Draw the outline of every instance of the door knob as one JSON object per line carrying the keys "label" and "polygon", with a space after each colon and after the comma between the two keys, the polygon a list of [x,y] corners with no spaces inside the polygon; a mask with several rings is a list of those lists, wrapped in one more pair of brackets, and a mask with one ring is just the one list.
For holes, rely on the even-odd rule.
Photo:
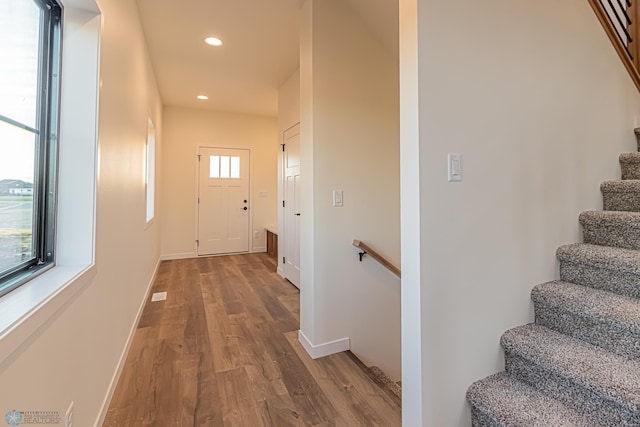
{"label": "door knob", "polygon": [[249,201],[245,200],[242,202],[246,203]]}
{"label": "door knob", "polygon": [[245,211],[248,210],[248,206],[247,208],[246,206],[241,209]]}

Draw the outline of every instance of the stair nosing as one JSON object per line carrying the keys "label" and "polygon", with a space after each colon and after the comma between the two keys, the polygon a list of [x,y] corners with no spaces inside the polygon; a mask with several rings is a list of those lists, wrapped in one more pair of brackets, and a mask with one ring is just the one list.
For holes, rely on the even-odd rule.
{"label": "stair nosing", "polygon": [[[640,361],[629,359],[540,325],[534,324],[528,324],[511,329],[503,334],[500,341],[506,354],[513,353],[539,366],[546,371],[552,374],[565,379],[597,394],[604,400],[608,400],[633,411],[637,411],[640,406],[640,378],[633,388],[639,391],[632,399],[625,399],[622,394],[614,392],[625,382],[618,380],[628,379],[633,376],[627,375],[617,375],[615,379],[618,387],[614,388],[604,382],[595,376],[603,372],[616,373],[623,367],[625,372],[640,372]],[[576,359],[564,366],[560,365],[557,360],[553,360],[553,356],[559,354],[558,349],[545,356],[532,342],[530,334],[525,340],[518,336],[518,333],[527,330],[533,330],[535,334],[546,335],[545,345],[550,347],[550,341],[554,339],[555,348],[559,342],[563,342],[567,345],[574,347],[573,351],[563,354],[569,359]],[[585,360],[595,363],[596,356],[605,362],[606,368],[592,370],[590,376],[576,369],[576,366],[585,366]],[[584,353],[593,357],[589,360],[584,358]],[[634,365],[636,369],[628,369],[628,365]],[[615,364],[608,359],[615,359]],[[579,352],[581,357],[576,357]],[[630,391],[630,387],[625,391]]]}
{"label": "stair nosing", "polygon": [[[562,411],[561,418],[564,421],[570,421],[570,426],[579,425],[583,427],[590,426],[596,427],[600,425],[588,419],[574,409],[555,399],[525,382],[514,377],[503,371],[480,380],[473,383],[467,391],[466,396],[469,403],[487,417],[502,425],[506,422],[505,417],[498,417],[505,412],[502,408],[496,408],[496,401],[491,402],[486,399],[487,393],[494,393],[496,389],[500,393],[507,389],[511,390],[510,396],[517,395],[521,396],[525,399],[530,399],[539,403],[547,413],[551,407],[556,411]],[[507,410],[506,412],[511,415],[520,420],[521,411],[514,412]],[[500,405],[506,401],[498,399]],[[535,414],[541,414],[541,411],[536,411]],[[535,425],[542,425],[537,423]]]}
{"label": "stair nosing", "polygon": [[[585,318],[590,317],[595,319],[602,323],[620,327],[627,331],[640,334],[640,300],[627,296],[618,294],[608,291],[584,286],[565,281],[557,280],[544,283],[534,287],[531,293],[532,300],[536,303],[551,305],[565,311]],[[555,292],[552,296],[560,296],[555,299],[551,298],[547,298],[548,294],[544,295],[542,290],[552,292],[554,291],[553,287],[574,289],[578,294],[567,297],[559,292]],[[638,309],[638,314],[636,322],[623,315],[619,309],[628,305],[637,305]],[[606,301],[606,307],[612,307],[608,311],[604,309],[596,303]],[[565,304],[568,299],[579,302],[577,304]],[[589,295],[593,295],[592,302],[597,302],[594,304],[584,304],[590,300]],[[562,302],[557,300],[562,298]]]}
{"label": "stair nosing", "polygon": [[[561,246],[557,249],[556,254],[559,261],[563,262],[583,264],[594,267],[634,274],[640,276],[640,251],[632,249],[627,249],[610,246],[604,246],[587,243],[574,243]],[[571,256],[580,255],[581,259],[576,259]]]}

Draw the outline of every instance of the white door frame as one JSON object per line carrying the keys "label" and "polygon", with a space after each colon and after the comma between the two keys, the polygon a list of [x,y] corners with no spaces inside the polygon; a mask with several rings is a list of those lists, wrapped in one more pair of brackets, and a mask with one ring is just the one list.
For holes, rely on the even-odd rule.
{"label": "white door frame", "polygon": [[249,214],[248,253],[254,253],[253,240],[253,208],[253,195],[252,191],[253,187],[253,170],[254,162],[251,148],[244,146],[225,146],[205,144],[200,144],[195,147],[195,152],[194,156],[195,162],[195,182],[193,199],[194,203],[194,222],[195,226],[194,228],[195,234],[193,240],[193,252],[196,257],[221,256],[229,255],[230,254],[210,255],[198,255],[198,248],[197,241],[199,237],[199,206],[198,202],[199,192],[199,170],[200,164],[199,155],[201,148],[216,149],[240,149],[249,151],[249,207]]}
{"label": "white door frame", "polygon": [[278,263],[277,272],[281,277],[285,278],[283,258],[285,251],[285,240],[286,236],[285,227],[285,209],[282,203],[286,200],[285,187],[286,187],[285,164],[286,159],[284,153],[283,147],[285,143],[284,136],[286,133],[295,127],[300,125],[300,120],[292,125],[282,130],[279,136],[278,161],[278,215]]}
{"label": "white door frame", "polygon": [[286,236],[285,227],[285,207],[282,205],[286,198],[285,189],[286,186],[285,165],[286,160],[283,147],[285,143],[284,136],[287,132],[295,127],[300,125],[300,120],[292,125],[282,130],[279,136],[278,161],[278,245],[278,263],[277,272],[281,277],[285,278],[283,258],[285,251],[285,240]]}

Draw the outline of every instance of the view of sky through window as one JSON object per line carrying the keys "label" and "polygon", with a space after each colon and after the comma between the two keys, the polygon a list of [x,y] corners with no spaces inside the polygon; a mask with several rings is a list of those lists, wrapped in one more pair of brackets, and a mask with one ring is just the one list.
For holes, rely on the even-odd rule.
{"label": "view of sky through window", "polygon": [[34,254],[32,241],[33,231],[33,189],[35,166],[35,155],[38,130],[38,104],[37,106],[41,8],[32,0],[2,0],[2,12],[0,16],[0,104],[0,273],[32,258]]}

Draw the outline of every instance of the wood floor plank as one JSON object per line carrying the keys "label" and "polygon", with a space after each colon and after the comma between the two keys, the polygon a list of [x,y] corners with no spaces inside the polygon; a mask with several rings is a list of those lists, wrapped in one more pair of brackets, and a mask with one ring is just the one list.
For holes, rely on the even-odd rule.
{"label": "wood floor plank", "polygon": [[261,409],[261,415],[263,423],[268,426],[288,427],[291,426],[305,426],[305,423],[301,416],[298,412],[296,407],[291,398],[287,393],[282,395],[276,395],[262,402]]}
{"label": "wood floor plank", "polygon": [[306,426],[327,427],[380,426],[389,427],[400,426],[401,409],[398,401],[394,401],[345,353],[312,361],[297,340],[299,325],[299,290],[275,273],[277,262],[265,254],[249,254],[162,262],[152,291],[168,291],[167,301],[147,302],[106,417],[103,427],[230,427],[268,427]]}
{"label": "wood floor plank", "polygon": [[317,381],[324,393],[336,408],[340,414],[342,418],[354,426],[382,425],[389,426],[401,426],[400,408],[361,371],[353,369],[353,361],[345,354],[334,355],[313,361],[298,342],[297,333],[293,332],[286,334],[288,340],[301,361],[306,366]]}
{"label": "wood floor plank", "polygon": [[293,316],[299,325],[300,318],[299,303],[299,293],[297,294],[289,295],[285,295],[277,297],[278,300],[287,310]]}
{"label": "wood floor plank", "polygon": [[127,359],[112,399],[110,413],[107,414],[105,426],[116,426],[139,425],[144,417],[146,408],[139,400],[139,396],[148,394],[151,387],[151,373],[156,350],[156,338],[157,332],[148,327],[136,331]]}
{"label": "wood floor plank", "polygon": [[253,396],[245,367],[241,367],[223,372],[216,373],[216,377],[219,387],[219,391],[221,399],[223,418],[225,426],[236,426],[240,427],[249,426],[264,426],[259,410],[259,406]]}

